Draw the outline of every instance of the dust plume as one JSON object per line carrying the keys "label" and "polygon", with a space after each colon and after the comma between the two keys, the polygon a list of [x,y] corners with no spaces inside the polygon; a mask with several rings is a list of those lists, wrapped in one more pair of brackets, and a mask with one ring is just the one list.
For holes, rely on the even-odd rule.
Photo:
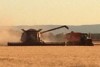
{"label": "dust plume", "polygon": [[46,33],[41,35],[41,39],[45,42],[64,42],[65,40],[65,34],[63,33],[56,34],[52,33]]}
{"label": "dust plume", "polygon": [[15,42],[20,41],[20,34],[21,36],[20,32],[17,31],[12,28],[14,27],[1,27],[0,30],[0,45],[7,45],[8,42]]}

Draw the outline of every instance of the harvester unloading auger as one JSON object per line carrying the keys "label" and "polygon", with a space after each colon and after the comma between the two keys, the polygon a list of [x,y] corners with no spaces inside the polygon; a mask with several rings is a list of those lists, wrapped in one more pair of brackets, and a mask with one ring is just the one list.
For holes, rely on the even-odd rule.
{"label": "harvester unloading auger", "polygon": [[[74,44],[75,46],[75,44],[78,45],[83,45],[90,46],[94,45],[92,43],[92,39],[89,39],[88,41],[88,39],[84,37],[85,42],[84,40],[85,43],[84,44],[80,43],[82,39],[83,34],[81,32],[80,35],[77,37],[79,37],[77,42],[79,43],[76,44],[76,41],[71,41],[74,39],[71,40],[71,36],[73,39],[73,36],[75,36],[77,39],[76,35],[70,35],[72,34],[68,33],[68,37],[70,37],[70,38],[66,38],[67,42],[68,43],[64,42],[46,42],[42,41],[40,37],[38,36],[41,34],[52,31],[58,29],[63,28],[63,27],[67,29],[70,29],[68,27],[64,25],[65,26],[62,26],[51,29],[44,31],[40,31],[43,29],[35,30],[37,29],[32,29],[26,30],[22,29],[23,32],[21,38],[21,42],[14,43],[10,42],[8,42],[8,46],[64,46],[69,44],[70,46]],[[88,43],[89,45],[85,45]],[[74,34],[76,34],[75,32]],[[92,45],[90,45],[91,43]],[[66,36],[67,36],[67,35],[66,34]],[[81,35],[82,35],[82,36],[81,37]]]}

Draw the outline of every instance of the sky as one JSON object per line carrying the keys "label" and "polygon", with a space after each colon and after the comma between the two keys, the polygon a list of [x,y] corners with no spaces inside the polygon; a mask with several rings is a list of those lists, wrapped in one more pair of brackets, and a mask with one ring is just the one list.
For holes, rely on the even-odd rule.
{"label": "sky", "polygon": [[90,24],[88,25],[93,24],[100,24],[100,0],[0,0],[0,26],[7,25],[11,25],[9,26],[14,25],[46,25],[50,24],[55,25],[83,25]]}

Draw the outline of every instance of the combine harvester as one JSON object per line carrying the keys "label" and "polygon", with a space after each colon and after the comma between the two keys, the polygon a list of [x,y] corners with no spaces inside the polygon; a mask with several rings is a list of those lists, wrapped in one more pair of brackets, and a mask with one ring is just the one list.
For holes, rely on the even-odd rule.
{"label": "combine harvester", "polygon": [[16,42],[18,43],[14,42],[15,43],[11,42],[8,42],[8,46],[93,46],[92,39],[90,39],[88,35],[84,33],[77,33],[73,32],[69,33],[66,34],[66,42],[45,42],[41,40],[41,37],[39,37],[41,34],[52,31],[58,29],[63,28],[63,27],[67,29],[68,31],[69,28],[68,27],[64,25],[64,26],[57,27],[52,29],[50,29],[46,31],[41,31],[42,29],[37,30],[33,29],[26,30],[22,29],[23,32],[21,38],[21,42]]}

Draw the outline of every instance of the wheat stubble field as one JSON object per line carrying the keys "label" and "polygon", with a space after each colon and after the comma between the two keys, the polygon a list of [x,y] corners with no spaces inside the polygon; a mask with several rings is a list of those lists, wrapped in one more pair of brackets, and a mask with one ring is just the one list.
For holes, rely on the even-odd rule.
{"label": "wheat stubble field", "polygon": [[100,46],[1,46],[0,49],[0,67],[100,67]]}

